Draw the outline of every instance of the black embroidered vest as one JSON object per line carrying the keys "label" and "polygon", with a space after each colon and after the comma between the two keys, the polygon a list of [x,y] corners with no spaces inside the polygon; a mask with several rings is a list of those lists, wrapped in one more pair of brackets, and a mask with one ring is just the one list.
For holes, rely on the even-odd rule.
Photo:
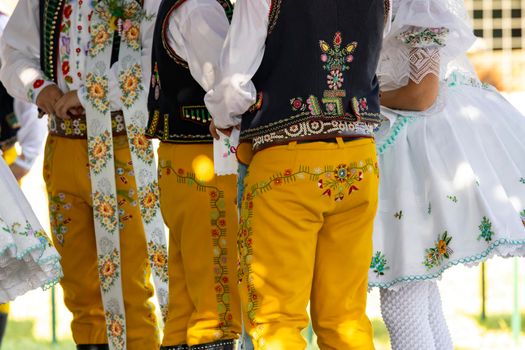
{"label": "black embroidered vest", "polygon": [[[169,46],[167,37],[170,17],[187,0],[163,0],[160,6],[154,33],[152,60],[152,77],[148,100],[148,105],[150,116],[146,134],[150,137],[155,137],[164,142],[179,143],[211,143],[213,139],[209,133],[209,124],[211,117],[204,104],[204,98],[205,92],[199,84],[193,79],[188,68],[188,64]],[[224,7],[227,16],[230,20],[233,8],[229,0],[216,0]]]}
{"label": "black embroidered vest", "polygon": [[[62,22],[62,17],[64,6],[68,0],[40,0],[39,4],[40,32],[40,61],[41,69],[44,74],[46,79],[57,83],[57,70],[59,43],[60,29]],[[112,50],[112,55],[111,62],[112,64],[118,60],[118,55],[120,44],[120,36],[116,30]]]}
{"label": "black embroidered vest", "polygon": [[9,95],[3,84],[0,83],[0,150],[5,151],[11,147],[16,143],[17,139],[17,133],[20,126],[17,118],[14,112],[14,102],[13,98]]}
{"label": "black embroidered vest", "polygon": [[375,74],[381,48],[386,8],[384,0],[273,0],[270,11],[268,33],[264,58],[253,80],[258,93],[258,102],[242,117],[241,140],[252,142],[254,150],[295,140],[317,140],[337,137],[373,137],[373,128],[380,118],[379,87]]}

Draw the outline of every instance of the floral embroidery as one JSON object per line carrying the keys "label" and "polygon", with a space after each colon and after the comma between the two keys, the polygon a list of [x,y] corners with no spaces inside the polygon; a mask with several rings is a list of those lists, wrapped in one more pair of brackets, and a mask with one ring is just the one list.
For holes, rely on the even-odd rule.
{"label": "floral embroidery", "polygon": [[458,203],[458,198],[456,196],[452,195],[448,195],[447,198],[453,202],[456,203]]}
{"label": "floral embroidery", "polygon": [[227,230],[226,213],[226,205],[224,197],[224,192],[213,186],[208,186],[196,179],[195,174],[188,172],[181,168],[176,170],[171,168],[169,164],[161,164],[159,167],[159,174],[174,175],[177,177],[177,182],[186,184],[196,187],[197,191],[207,192],[209,196],[209,201],[211,210],[210,223],[210,234],[212,242],[215,283],[215,289],[219,322],[219,332],[216,337],[220,339],[223,335],[227,333],[232,324],[233,316],[230,303],[230,272],[228,268]]}
{"label": "floral embroidery", "polygon": [[71,24],[72,4],[65,4],[63,11],[62,22],[60,28],[60,62],[62,62],[62,72],[65,82],[69,85],[73,83],[73,79],[70,73],[70,54],[71,50],[69,33],[71,29]]}
{"label": "floral embroidery", "polygon": [[521,219],[522,220],[524,227],[525,225],[525,209],[520,213]]}
{"label": "floral embroidery", "polygon": [[158,276],[162,281],[167,282],[168,280],[168,256],[166,248],[152,241],[148,242],[148,253],[150,261],[154,262],[153,269],[154,267],[154,274]]}
{"label": "floral embroidery", "polygon": [[394,216],[396,219],[401,220],[403,217],[403,212],[401,209],[400,211],[395,213]]}
{"label": "floral embroidery", "polygon": [[106,76],[97,75],[92,73],[88,73],[86,79],[86,84],[88,99],[92,106],[101,113],[105,113],[109,111],[109,101],[107,97],[108,93],[108,77]]}
{"label": "floral embroidery", "polygon": [[140,188],[138,192],[139,200],[141,203],[140,207],[143,220],[147,223],[150,223],[154,218],[158,209],[160,208],[159,203],[159,192],[158,183],[155,181],[145,187]]}
{"label": "floral embroidery", "polygon": [[131,151],[137,155],[140,159],[149,165],[153,164],[154,158],[154,154],[151,148],[151,143],[146,137],[144,133],[144,129],[140,129],[135,125],[132,124],[128,126],[128,133],[130,140],[130,147]]}
{"label": "floral embroidery", "polygon": [[106,312],[105,315],[108,330],[108,334],[111,335],[110,340],[112,344],[112,349],[120,350],[124,349],[125,339],[124,335],[126,334],[125,329],[125,321],[123,316],[119,314],[115,314],[110,312]]}
{"label": "floral embroidery", "polygon": [[300,167],[299,171],[292,173],[290,169],[286,169],[283,173],[276,174],[267,182],[262,182],[256,187],[252,188],[252,192],[265,192],[271,190],[272,185],[279,185],[292,182],[309,176],[311,180],[316,181],[318,187],[322,192],[321,196],[325,196],[332,198],[336,201],[340,201],[344,199],[345,195],[349,195],[360,189],[355,184],[363,180],[365,173],[372,173],[379,177],[378,163],[371,159],[367,159],[357,163],[345,164],[341,164],[335,167],[327,166],[320,173],[318,168],[312,171],[307,167]]}
{"label": "floral embroidery", "polygon": [[112,287],[120,275],[120,260],[119,253],[115,248],[111,252],[106,255],[99,255],[98,262],[98,266],[101,285],[102,291],[107,292]]}
{"label": "floral embroidery", "polygon": [[114,233],[118,226],[118,216],[114,214],[118,213],[117,204],[117,200],[113,195],[96,192],[93,199],[93,205],[95,209],[95,218],[108,232]]}
{"label": "floral embroidery", "polygon": [[430,215],[432,212],[432,206],[430,201],[429,203],[427,213]]}
{"label": "floral embroidery", "polygon": [[253,215],[253,196],[251,193],[247,193],[242,201],[241,217],[239,222],[238,247],[240,260],[240,264],[238,274],[239,283],[245,282],[242,286],[247,288],[244,292],[248,298],[248,302],[246,306],[246,310],[250,324],[255,327],[256,323],[255,317],[256,311],[259,307],[259,299],[251,277],[253,272],[252,268],[253,250],[253,232],[250,221]]}
{"label": "floral embroidery", "polygon": [[349,195],[353,192],[359,190],[355,183],[362,181],[364,176],[365,171],[371,172],[375,170],[376,174],[378,171],[377,164],[370,159],[365,162],[366,163],[360,162],[360,164],[350,166],[345,164],[340,164],[332,171],[328,171],[324,173],[324,178],[318,180],[318,187],[322,190],[324,190],[322,194],[330,197],[334,196],[335,201],[342,201],[347,193]]}
{"label": "floral embroidery", "polygon": [[123,22],[122,27],[122,37],[124,38],[124,42],[131,48],[134,50],[140,50],[141,46],[140,41],[140,28],[137,24],[133,24],[131,20],[128,19]]}
{"label": "floral embroidery", "polygon": [[51,240],[49,238],[43,229],[39,230],[34,232],[34,236],[39,240],[41,244],[46,246],[49,248],[53,247]]}
{"label": "floral embroidery", "polygon": [[488,218],[487,217],[483,217],[482,221],[479,227],[480,232],[481,232],[479,236],[478,235],[478,240],[484,239],[487,242],[491,242],[494,234],[495,234],[492,230],[492,224]]}
{"label": "floral embroidery", "polygon": [[441,47],[445,46],[445,39],[447,38],[449,31],[447,28],[441,27],[443,28],[430,28],[418,29],[420,30],[414,28],[401,33],[398,35],[398,39],[402,41],[403,43],[412,47],[423,48],[433,46],[437,46]]}
{"label": "floral embroidery", "polygon": [[[323,40],[320,41],[320,47],[323,53],[321,55],[321,60],[324,64],[323,68],[331,73],[327,76],[329,81],[331,77],[337,76],[341,73],[349,70],[350,63],[354,60],[353,54],[357,47],[357,42],[353,42],[347,45],[343,48],[341,48],[342,40],[342,36],[340,32],[337,32],[334,37],[333,44],[333,48]],[[340,81],[342,84],[342,75]],[[336,83],[340,80],[336,79]],[[332,90],[336,90],[334,87]]]}
{"label": "floral embroidery", "polygon": [[111,35],[108,29],[107,24],[101,23],[96,26],[92,26],[90,31],[91,35],[89,53],[91,57],[96,57],[100,53],[107,47],[109,46],[111,39]]}
{"label": "floral embroidery", "polygon": [[520,178],[520,183],[525,184],[525,178]]}
{"label": "floral embroidery", "polygon": [[434,247],[425,250],[425,259],[423,263],[425,267],[429,270],[443,263],[444,259],[449,259],[453,252],[454,251],[450,248],[450,244],[452,237],[448,235],[447,230],[443,234],[439,235]]}
{"label": "floral embroidery", "polygon": [[89,162],[90,168],[96,173],[94,174],[99,174],[106,166],[108,162],[111,158],[112,150],[111,138],[109,132],[107,131],[99,136],[93,137],[89,137],[88,144]]}
{"label": "floral embroidery", "polygon": [[142,83],[141,85],[142,69],[139,63],[131,66],[127,69],[120,73],[119,80],[119,85],[122,92],[121,101],[125,107],[129,108],[135,103],[139,96],[139,93],[144,89]]}
{"label": "floral embroidery", "polygon": [[55,237],[56,241],[63,245],[65,240],[65,236],[68,232],[68,224],[73,220],[69,217],[64,217],[64,211],[68,211],[72,208],[71,203],[66,202],[66,195],[63,193],[58,193],[57,195],[53,195],[49,194],[49,202],[50,222],[52,233]]}
{"label": "floral embroidery", "polygon": [[379,252],[378,250],[374,256],[373,255],[372,261],[370,267],[377,276],[384,276],[385,272],[385,271],[389,270],[389,267],[387,266],[387,262],[386,258],[383,253]]}

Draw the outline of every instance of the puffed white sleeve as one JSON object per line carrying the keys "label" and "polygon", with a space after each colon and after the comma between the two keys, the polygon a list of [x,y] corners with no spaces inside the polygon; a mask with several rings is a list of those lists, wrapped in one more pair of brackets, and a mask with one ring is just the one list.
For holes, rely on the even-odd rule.
{"label": "puffed white sleeve", "polygon": [[20,0],[9,21],[4,31],[0,40],[0,52],[2,64],[0,71],[0,79],[8,91],[13,97],[30,102],[36,102],[39,92],[47,86],[54,83],[46,79],[40,67],[40,40],[39,17],[39,2],[32,0]]}
{"label": "puffed white sleeve", "polygon": [[466,52],[475,41],[472,29],[468,23],[466,12],[461,0],[394,0],[395,11],[389,32],[383,42],[383,48],[377,72],[382,90],[386,91],[396,89],[408,84],[409,79],[418,83],[428,74],[433,74],[443,79],[447,70],[447,66],[450,62]]}
{"label": "puffed white sleeve", "polygon": [[22,100],[15,99],[14,104],[14,112],[18,119],[21,126],[17,134],[18,141],[20,144],[22,152],[22,156],[17,158],[15,162],[18,165],[29,170],[32,166],[38,156],[42,153],[45,139],[47,135],[47,118],[38,118],[38,111],[35,105]]}
{"label": "puffed white sleeve", "polygon": [[269,20],[270,0],[237,0],[231,25],[223,47],[221,56],[219,61],[218,84],[206,94],[205,99],[206,105],[213,118],[217,128],[225,129],[240,124],[241,116],[256,102],[257,94],[254,84],[251,80],[257,71],[262,61],[264,54]]}

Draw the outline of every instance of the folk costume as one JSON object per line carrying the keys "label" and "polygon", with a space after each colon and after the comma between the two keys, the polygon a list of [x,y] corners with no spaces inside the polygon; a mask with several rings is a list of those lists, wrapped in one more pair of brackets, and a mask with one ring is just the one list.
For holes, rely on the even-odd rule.
{"label": "folk costume", "polygon": [[394,2],[394,18],[391,31],[384,41],[378,72],[382,90],[387,91],[405,86],[410,80],[418,84],[430,73],[440,78],[440,91],[436,103],[429,110],[419,113],[384,109],[384,114],[389,117],[381,126],[378,138],[379,166],[382,174],[379,206],[374,235],[374,253],[370,274],[370,286],[381,288],[381,300],[383,316],[389,330],[393,349],[417,349],[446,350],[454,348],[443,315],[436,281],[447,268],[460,264],[476,264],[493,256],[522,256],[525,252],[525,165],[522,160],[525,153],[525,117],[514,108],[492,87],[481,83],[468,62],[465,53],[474,40],[462,0],[399,0]]}
{"label": "folk costume", "polygon": [[[37,119],[38,112],[36,106],[24,101],[12,98],[7,92],[4,86],[0,82],[0,152],[3,152],[3,158],[8,166],[15,165],[29,171],[37,157],[43,150],[43,146],[47,132],[45,119]],[[13,1],[5,1],[0,4],[0,38],[15,5]],[[9,311],[9,304],[0,304],[0,346],[1,344],[7,323],[7,318]],[[21,149],[21,154],[19,155],[15,145],[17,141]]]}
{"label": "folk costume", "polygon": [[372,229],[377,201],[378,172],[373,129],[379,121],[379,86],[375,75],[381,44],[385,13],[384,1],[312,0],[270,1],[266,0],[238,0],[220,63],[221,78],[205,100],[218,128],[226,128],[241,124],[239,160],[246,161],[243,147],[253,154],[245,179],[239,232],[241,296],[247,330],[253,340],[255,349],[303,349],[306,344],[300,333],[308,324],[307,305],[311,299],[311,312],[320,347],[334,349],[373,349],[371,324],[365,313],[367,290],[367,272],[372,251]]}
{"label": "folk costume", "polygon": [[156,1],[125,0],[117,5],[110,1],[21,0],[6,28],[2,43],[3,66],[0,73],[2,81],[13,96],[35,102],[40,92],[50,84],[56,84],[63,92],[76,91],[85,111],[85,117],[63,120],[49,115],[49,136],[46,147],[44,172],[48,193],[53,240],[62,258],[64,273],[62,284],[66,305],[73,314],[72,332],[79,349],[156,349],[159,344],[154,306],[149,300],[153,294],[150,272],[157,287],[157,295],[164,312],[167,301],[167,255],[159,202],[153,151],[143,132],[147,123],[147,98],[143,79],[150,76],[150,51],[154,19],[158,6]]}
{"label": "folk costume", "polygon": [[9,168],[4,161],[0,158],[0,188],[3,198],[0,202],[0,303],[6,303],[29,291],[40,287],[47,289],[58,283],[62,273],[60,265],[60,257],[38,221],[27,200],[22,193]]}
{"label": "folk costume", "polygon": [[150,118],[147,134],[161,141],[158,152],[161,207],[165,222],[170,230],[169,263],[170,291],[169,309],[164,332],[163,349],[234,349],[242,329],[239,294],[237,284],[237,251],[236,238],[237,232],[236,179],[234,175],[213,177],[213,139],[209,131],[211,117],[204,104],[204,94],[213,86],[217,64],[229,26],[229,21],[233,8],[229,1],[205,0],[164,0],[159,9],[153,42],[152,75],[149,97]]}

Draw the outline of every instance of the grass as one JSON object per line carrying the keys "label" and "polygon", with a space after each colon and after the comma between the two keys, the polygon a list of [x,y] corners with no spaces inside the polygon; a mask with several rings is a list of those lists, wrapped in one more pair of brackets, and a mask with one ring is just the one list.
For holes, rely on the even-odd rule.
{"label": "grass", "polygon": [[[480,326],[485,329],[489,331],[498,331],[511,332],[512,330],[511,326],[512,314],[508,313],[503,313],[499,314],[492,314],[488,315],[486,319],[482,320],[477,316],[472,316],[472,318],[475,318]],[[525,322],[521,322],[521,332],[525,334]],[[525,321],[525,313],[521,313],[521,319]]]}
{"label": "grass", "polygon": [[75,349],[75,345],[72,340],[63,340],[56,344],[51,344],[51,340],[34,339],[34,321],[26,320],[9,320],[5,336],[0,350],[71,350]]}

